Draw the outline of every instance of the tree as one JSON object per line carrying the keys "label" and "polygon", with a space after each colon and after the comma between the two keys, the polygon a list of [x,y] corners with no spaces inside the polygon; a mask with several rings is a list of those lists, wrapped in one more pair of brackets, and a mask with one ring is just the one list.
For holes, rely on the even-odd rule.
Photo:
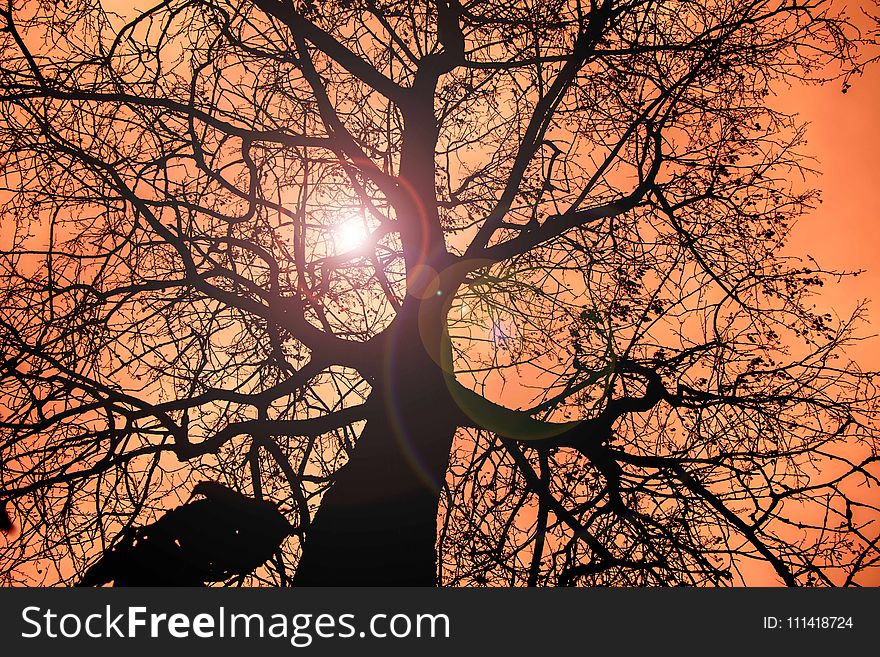
{"label": "tree", "polygon": [[771,106],[774,91],[788,82],[849,82],[871,55],[871,38],[822,0],[599,0],[402,2],[394,0],[165,0],[126,16],[110,1],[6,2],[3,10],[0,147],[4,170],[0,494],[21,530],[4,550],[10,584],[36,563],[47,582],[73,582],[96,558],[185,498],[199,481],[215,480],[250,497],[279,503],[293,533],[247,582],[268,584],[720,584],[771,580],[789,584],[857,584],[878,572],[876,404],[875,378],[844,358],[865,312],[841,319],[814,308],[814,288],[846,274],[781,254],[789,231],[818,198],[804,183],[803,127]]}

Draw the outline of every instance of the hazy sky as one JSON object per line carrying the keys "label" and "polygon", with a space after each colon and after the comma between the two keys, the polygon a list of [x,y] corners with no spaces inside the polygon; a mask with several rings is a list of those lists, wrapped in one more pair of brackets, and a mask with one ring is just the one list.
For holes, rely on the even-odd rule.
{"label": "hazy sky", "polygon": [[[880,203],[877,196],[880,191],[880,125],[880,62],[855,82],[847,94],[841,93],[839,84],[795,89],[779,97],[773,104],[782,109],[797,111],[803,119],[809,122],[806,151],[817,158],[817,168],[823,173],[818,180],[808,181],[823,191],[823,204],[798,224],[789,249],[791,253],[810,254],[824,266],[842,269],[865,269],[865,273],[856,278],[846,279],[844,283],[826,286],[818,303],[832,306],[842,315],[852,310],[858,299],[873,298],[870,311],[873,327],[866,327],[865,334],[880,332]],[[873,339],[859,346],[854,353],[863,368],[880,369],[880,339]]]}

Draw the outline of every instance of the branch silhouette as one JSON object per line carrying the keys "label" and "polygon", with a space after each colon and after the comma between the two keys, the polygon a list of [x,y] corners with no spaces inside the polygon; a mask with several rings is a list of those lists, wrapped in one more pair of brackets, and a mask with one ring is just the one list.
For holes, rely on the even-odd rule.
{"label": "branch silhouette", "polygon": [[272,503],[247,497],[217,482],[205,481],[194,486],[193,494],[205,497],[169,510],[154,523],[123,532],[111,548],[86,570],[78,586],[94,586],[113,582],[115,586],[197,586],[248,574],[273,556],[292,529],[284,516]]}
{"label": "branch silhouette", "polygon": [[786,250],[798,219],[817,208],[804,125],[774,107],[776,90],[803,82],[850,85],[877,57],[877,38],[827,0],[799,3],[657,0],[529,3],[495,0],[377,1],[167,0],[137,11],[94,0],[49,4],[13,0],[0,9],[0,483],[3,584],[504,585],[856,585],[872,582],[880,566],[873,485],[879,484],[876,373],[864,371],[847,354],[865,332],[866,305],[843,318],[817,306],[819,288],[858,273],[830,270]]}

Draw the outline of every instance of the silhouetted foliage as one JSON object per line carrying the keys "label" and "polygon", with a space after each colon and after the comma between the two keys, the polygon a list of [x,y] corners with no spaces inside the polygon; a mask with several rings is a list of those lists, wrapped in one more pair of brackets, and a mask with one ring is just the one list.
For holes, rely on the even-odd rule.
{"label": "silhouetted foliage", "polygon": [[124,530],[109,550],[88,569],[80,582],[79,586],[95,586],[113,582],[117,586],[199,586],[207,582],[217,582],[248,574],[271,558],[291,529],[285,517],[269,502],[251,499],[215,482],[200,482],[193,490],[194,494],[204,495],[205,499],[193,501],[168,511],[152,525]]}
{"label": "silhouetted foliage", "polygon": [[[875,378],[844,357],[865,312],[841,318],[816,307],[816,288],[847,275],[782,253],[797,218],[817,206],[798,120],[774,109],[774,92],[792,83],[851,84],[874,52],[872,39],[826,1],[688,0],[397,1],[163,0],[150,9],[97,0],[50,3],[11,0],[0,9],[0,161],[3,167],[0,245],[0,489],[22,531],[2,549],[6,583],[236,582],[253,584],[706,585],[776,581],[790,585],[859,584],[878,572],[878,451]],[[206,477],[244,495],[259,513],[236,525],[218,496],[178,505]],[[234,545],[235,563],[217,555],[220,544]]]}

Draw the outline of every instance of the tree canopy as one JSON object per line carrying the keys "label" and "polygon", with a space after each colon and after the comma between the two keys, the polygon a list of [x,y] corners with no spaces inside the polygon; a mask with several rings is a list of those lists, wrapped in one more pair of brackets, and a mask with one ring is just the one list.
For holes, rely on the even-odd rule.
{"label": "tree canopy", "polygon": [[[865,306],[842,318],[816,305],[815,289],[847,275],[782,251],[799,217],[817,206],[802,124],[774,107],[774,93],[792,83],[850,85],[876,52],[868,15],[847,15],[826,0],[387,0],[166,0],[148,3],[77,0],[59,3],[4,0],[0,15],[0,226],[0,497],[17,527],[0,546],[5,583],[73,583],[100,557],[183,501],[206,479],[279,506],[292,526],[270,561],[230,583],[392,583],[458,585],[717,585],[777,582],[789,585],[848,585],[877,580],[878,445],[876,376],[847,359],[846,346],[858,337]],[[833,207],[816,216],[834,230]]]}

